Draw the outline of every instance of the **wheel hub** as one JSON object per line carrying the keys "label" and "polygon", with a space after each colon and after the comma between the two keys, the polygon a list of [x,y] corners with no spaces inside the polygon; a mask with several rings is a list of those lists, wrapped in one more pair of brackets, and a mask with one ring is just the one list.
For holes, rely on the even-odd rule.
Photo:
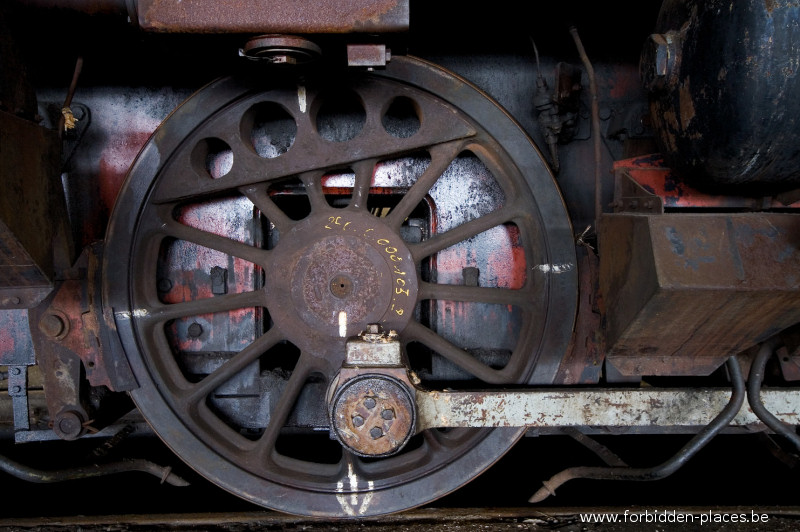
{"label": "wheel hub", "polygon": [[399,237],[372,215],[350,212],[340,215],[324,214],[310,217],[281,239],[274,249],[277,270],[287,274],[267,279],[266,292],[280,302],[271,315],[275,323],[299,347],[322,356],[340,358],[344,354],[344,339],[359,333],[369,323],[379,323],[387,329],[401,331],[411,318],[417,298],[418,279],[409,250]]}
{"label": "wheel hub", "polygon": [[413,400],[407,387],[400,381],[385,375],[368,375],[348,381],[338,392],[333,402],[331,414],[334,432],[338,440],[355,454],[368,457],[377,457],[390,455],[402,448],[413,434],[415,425],[415,414]]}

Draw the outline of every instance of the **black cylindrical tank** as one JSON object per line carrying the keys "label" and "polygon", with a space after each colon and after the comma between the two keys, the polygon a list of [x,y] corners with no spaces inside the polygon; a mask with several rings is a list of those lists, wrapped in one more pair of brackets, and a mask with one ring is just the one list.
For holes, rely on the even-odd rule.
{"label": "black cylindrical tank", "polygon": [[800,184],[800,1],[791,0],[665,0],[661,8],[655,30],[644,46],[640,66],[643,83],[651,95],[651,117],[660,147],[668,164],[683,177],[701,183],[728,185],[748,185],[755,190],[794,187]]}

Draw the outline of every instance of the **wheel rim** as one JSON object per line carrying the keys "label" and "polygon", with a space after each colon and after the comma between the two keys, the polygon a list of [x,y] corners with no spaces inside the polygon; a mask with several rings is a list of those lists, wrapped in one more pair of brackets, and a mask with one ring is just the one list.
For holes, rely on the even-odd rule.
{"label": "wheel rim", "polygon": [[[338,516],[366,516],[394,512],[427,503],[461,486],[500,458],[523,433],[518,429],[424,431],[401,455],[377,460],[362,459],[332,447],[323,423],[300,420],[323,407],[324,391],[343,361],[345,340],[373,322],[398,332],[409,353],[411,368],[431,384],[463,374],[489,384],[550,382],[568,340],[575,311],[575,258],[568,218],[551,175],[521,129],[480,91],[453,75],[416,59],[396,58],[385,72],[325,82],[266,86],[233,77],[214,82],[184,103],[157,131],[134,163],[111,220],[107,237],[105,302],[115,314],[119,336],[141,388],[131,392],[139,408],[163,440],[187,463],[215,483],[257,504],[290,513]],[[189,360],[208,359],[218,338],[224,338],[226,353],[197,371]],[[229,217],[238,210],[256,212],[247,228]],[[501,326],[506,329],[485,345],[474,345],[477,337]],[[265,116],[273,131],[266,144],[258,136]],[[451,200],[467,182],[471,201]],[[223,405],[237,385],[238,402],[233,410]],[[225,270],[220,288],[209,269]],[[254,421],[241,412],[251,407],[260,410]],[[326,101],[346,103],[329,114]],[[397,101],[405,103],[398,114],[391,109]],[[432,360],[449,371],[431,370]],[[465,281],[474,270],[478,283]],[[490,257],[500,249],[503,261]],[[225,286],[224,274],[236,279]]]}

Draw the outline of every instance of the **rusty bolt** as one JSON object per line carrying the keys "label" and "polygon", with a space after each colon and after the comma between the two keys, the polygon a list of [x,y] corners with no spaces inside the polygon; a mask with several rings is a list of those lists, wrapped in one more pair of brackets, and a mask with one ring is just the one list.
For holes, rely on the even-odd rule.
{"label": "rusty bolt", "polygon": [[330,418],[334,435],[341,444],[359,456],[386,456],[399,452],[415,432],[415,413],[410,387],[403,382],[387,376],[377,374],[350,379],[338,389],[331,405]]}
{"label": "rusty bolt", "polygon": [[67,440],[73,440],[80,436],[83,429],[83,422],[80,415],[76,412],[72,411],[65,411],[57,414],[53,429],[60,438]]}
{"label": "rusty bolt", "polygon": [[67,325],[60,315],[49,313],[43,316],[39,322],[38,326],[40,331],[47,337],[54,338],[62,337],[66,333]]}
{"label": "rusty bolt", "polygon": [[196,338],[200,337],[203,332],[202,326],[198,323],[194,322],[188,328],[188,335],[192,338]]}

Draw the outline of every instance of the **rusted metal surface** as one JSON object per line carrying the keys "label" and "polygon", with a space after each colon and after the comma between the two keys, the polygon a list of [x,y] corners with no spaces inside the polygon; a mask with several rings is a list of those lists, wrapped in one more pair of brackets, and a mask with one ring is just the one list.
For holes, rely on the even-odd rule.
{"label": "rusted metal surface", "polygon": [[754,213],[714,215],[605,215],[600,226],[600,282],[606,309],[608,351],[607,358],[623,375],[707,375],[726,359],[800,320],[800,279],[798,275],[800,218],[793,214]]}
{"label": "rusted metal surface", "polygon": [[146,31],[166,32],[219,33],[299,33],[303,34],[324,33],[378,33],[407,31],[409,24],[409,0],[373,0],[363,1],[341,0],[307,3],[285,2],[270,2],[268,10],[260,0],[240,0],[225,2],[210,0],[138,0],[136,4],[139,27]]}
{"label": "rusted metal surface", "polygon": [[[656,213],[665,208],[672,210],[696,208],[737,209],[757,210],[770,209],[800,208],[800,201],[782,202],[780,197],[732,194],[716,194],[700,190],[678,175],[673,168],[667,166],[664,158],[660,153],[616,161],[613,165],[616,185],[614,207],[615,211]],[[646,205],[650,201],[650,207]]]}
{"label": "rusted metal surface", "polygon": [[37,304],[50,292],[55,271],[54,258],[60,250],[62,256],[69,256],[69,248],[65,203],[59,180],[60,146],[56,133],[8,113],[0,112],[0,168],[3,178],[0,182],[0,309],[29,308]]}
{"label": "rusted metal surface", "polygon": [[347,51],[347,62],[348,66],[369,68],[384,67],[391,57],[391,53],[384,44],[348,44],[346,49]]}
{"label": "rusted metal surface", "polygon": [[415,432],[416,416],[413,396],[409,387],[401,381],[384,374],[377,375],[366,373],[348,380],[335,392],[331,407],[331,421],[334,434],[343,445],[359,456],[372,457],[389,456],[401,450]]}
{"label": "rusted metal surface", "polygon": [[[63,349],[34,333],[33,335],[38,364],[41,369],[49,414],[52,424],[53,431],[61,438],[67,440],[74,440],[86,433],[87,427],[83,425],[90,419],[82,402],[81,362],[79,356],[68,349]],[[30,317],[33,323],[38,323],[45,315],[38,308],[29,310]],[[42,305],[47,306],[48,300]]]}
{"label": "rusted metal surface", "polygon": [[371,366],[402,366],[402,348],[396,331],[384,332],[379,324],[368,324],[366,330],[357,336],[347,341],[345,365],[358,367]]}
{"label": "rusted metal surface", "polygon": [[407,370],[403,365],[401,346],[396,331],[384,332],[379,324],[368,324],[365,331],[347,341],[345,359],[342,369],[334,379],[329,401],[330,421],[333,434],[344,446],[359,456],[370,457],[389,456],[400,451],[415,432],[416,412],[414,404],[413,389]]}
{"label": "rusted metal surface", "polygon": [[570,349],[565,354],[560,364],[554,385],[586,384],[597,384],[602,377],[605,353],[601,331],[600,294],[598,288],[599,261],[594,251],[584,246],[578,249],[578,262],[580,274],[580,299],[574,334]]}
{"label": "rusted metal surface", "polygon": [[104,386],[113,391],[130,390],[136,386],[126,361],[117,357],[108,349],[107,330],[100,325],[103,321],[99,290],[99,274],[101,245],[86,250],[75,267],[76,271],[85,271],[86,278],[61,281],[49,303],[30,311],[31,328],[38,352],[57,353],[66,357],[77,356],[82,363],[87,379],[92,386]]}
{"label": "rusted metal surface", "polygon": [[[558,427],[681,427],[689,431],[707,425],[728,402],[731,392],[726,389],[591,389],[579,390],[566,389],[487,392],[446,392],[417,390],[418,430],[436,427],[508,427],[523,426],[539,428]],[[800,389],[762,390],[762,399],[766,408],[777,415],[780,420],[790,425],[800,425]],[[763,430],[763,424],[745,403],[730,425]]]}

